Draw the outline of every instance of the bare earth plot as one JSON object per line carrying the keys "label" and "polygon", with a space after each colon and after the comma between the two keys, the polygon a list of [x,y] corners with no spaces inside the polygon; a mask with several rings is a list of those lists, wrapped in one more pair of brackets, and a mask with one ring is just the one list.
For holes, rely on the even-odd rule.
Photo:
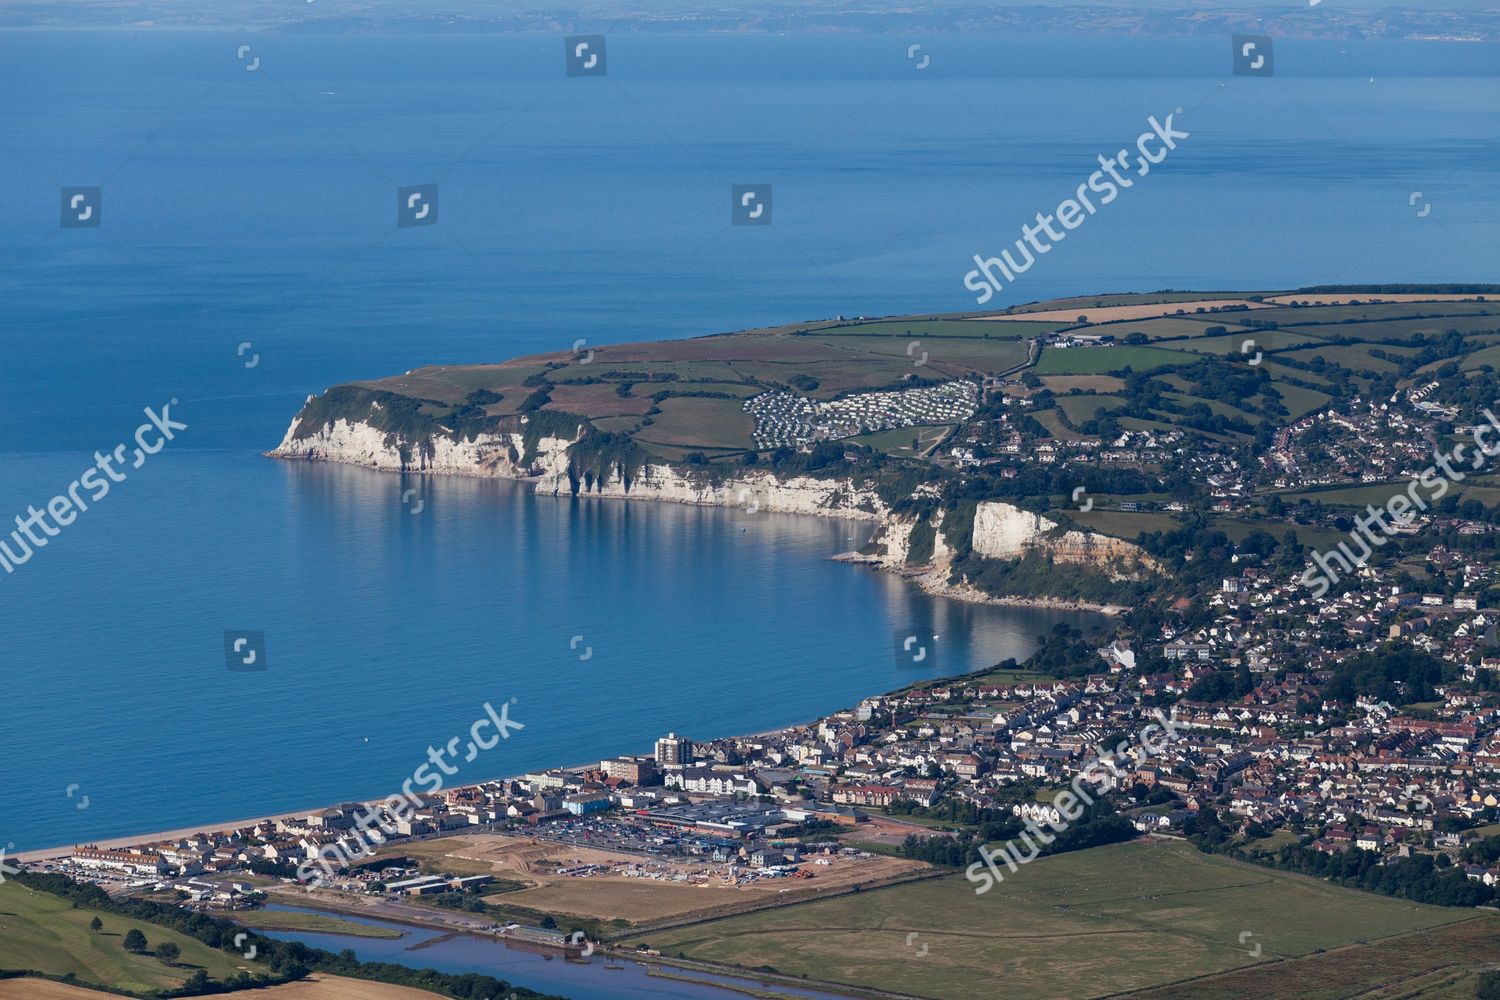
{"label": "bare earth plot", "polygon": [[[855,883],[877,882],[925,870],[924,864],[885,857],[863,859],[831,858],[828,865],[807,864],[814,877],[767,879],[747,885],[726,884],[722,866],[653,859],[655,877],[626,877],[622,871],[648,861],[638,855],[520,837],[481,835],[430,841],[423,845],[428,869],[481,874],[527,883],[530,887],[489,897],[496,904],[603,921],[621,919],[637,923],[700,913],[728,914],[764,905],[767,901],[805,899],[847,889]],[[582,865],[605,865],[610,871],[582,876],[558,875],[556,869]]]}
{"label": "bare earth plot", "polygon": [[877,857],[862,860],[836,859],[827,867],[813,867],[814,879],[773,878],[745,886],[726,884],[719,877],[696,883],[605,875],[541,878],[536,888],[505,894],[499,902],[604,921],[620,919],[636,923],[695,915],[725,915],[760,906],[773,901],[792,901],[813,898],[846,889],[855,883],[880,881],[920,870],[923,866],[895,858]]}
{"label": "bare earth plot", "polygon": [[1428,907],[1338,888],[1322,882],[1204,855],[1180,842],[1142,841],[1043,859],[1017,871],[981,897],[961,874],[662,932],[644,939],[666,955],[752,967],[770,964],[782,973],[947,1000],[989,1000],[1003,982],[1005,995],[1066,998],[1103,996],[1449,923],[1472,916],[1472,911]]}

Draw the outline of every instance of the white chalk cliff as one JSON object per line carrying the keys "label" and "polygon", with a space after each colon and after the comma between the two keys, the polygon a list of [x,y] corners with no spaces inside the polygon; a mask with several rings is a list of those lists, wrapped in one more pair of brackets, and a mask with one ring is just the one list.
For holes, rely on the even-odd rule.
{"label": "white chalk cliff", "polygon": [[405,446],[393,436],[370,425],[341,419],[298,438],[300,417],[292,422],[279,446],[268,454],[278,458],[315,460],[357,465],[382,470],[535,480],[536,493],[666,501],[873,520],[886,516],[887,508],[873,490],[849,480],[801,476],[779,477],[769,470],[746,467],[716,482],[666,464],[646,464],[627,481],[619,468],[605,481],[580,479],[569,458],[568,449],[576,440],[541,436],[528,463],[522,433],[479,434],[475,439],[457,441],[446,435],[434,435],[429,446]]}
{"label": "white chalk cliff", "polygon": [[1100,534],[1075,530],[1062,531],[1057,523],[1041,515],[1001,502],[980,502],[975,514],[971,544],[976,553],[991,558],[1013,558],[1023,555],[1030,549],[1041,548],[1056,562],[1093,566],[1106,572],[1114,579],[1133,579],[1143,572],[1157,569],[1155,562],[1133,543]]}
{"label": "white chalk cliff", "polygon": [[[942,533],[943,510],[935,513],[931,556],[919,566],[910,563],[911,536],[919,521],[910,515],[895,515],[870,485],[847,478],[782,477],[767,469],[746,467],[716,476],[661,463],[643,465],[630,476],[617,463],[603,480],[579,471],[568,451],[586,429],[581,423],[576,437],[539,436],[528,456],[522,431],[483,433],[468,441],[440,433],[418,446],[366,423],[340,419],[300,434],[300,414],[270,456],[358,465],[379,470],[533,480],[538,494],[652,500],[859,519],[879,522],[868,555],[856,560],[909,577],[931,593],[983,602],[994,598],[951,576],[955,554]],[[1155,566],[1151,559],[1132,543],[1095,533],[1061,529],[1055,521],[1004,502],[986,501],[977,505],[970,542],[975,553],[988,558],[1012,559],[1037,550],[1056,562],[1090,566],[1117,580],[1134,579]]]}

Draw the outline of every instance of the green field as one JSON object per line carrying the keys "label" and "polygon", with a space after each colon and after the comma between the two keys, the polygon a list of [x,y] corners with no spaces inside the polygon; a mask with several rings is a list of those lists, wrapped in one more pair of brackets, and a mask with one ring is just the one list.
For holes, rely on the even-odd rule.
{"label": "green field", "polygon": [[[1316,345],[1324,342],[1318,337],[1286,330],[1250,330],[1224,337],[1204,338],[1188,341],[1168,341],[1157,345],[1196,353],[1226,356],[1233,355],[1252,355],[1258,350],[1264,352],[1278,351],[1302,345]],[[1244,346],[1247,340],[1252,342],[1249,347]]]}
{"label": "green field", "polygon": [[1500,368],[1500,344],[1484,348],[1470,355],[1464,359],[1461,366],[1464,371],[1476,370],[1487,365],[1493,368]]}
{"label": "green field", "polygon": [[1408,484],[1405,480],[1400,482],[1376,483],[1330,489],[1314,490],[1283,495],[1284,502],[1291,503],[1304,499],[1310,502],[1319,502],[1328,506],[1345,506],[1363,509],[1367,504],[1382,506],[1398,493],[1405,493]]}
{"label": "green field", "polygon": [[252,910],[235,913],[233,919],[244,926],[257,930],[292,931],[334,934],[356,937],[394,939],[402,936],[402,932],[395,929],[350,921],[332,915],[289,911]]}
{"label": "green field", "polygon": [[1173,425],[1162,420],[1146,419],[1135,417],[1122,417],[1118,419],[1122,427],[1133,430],[1169,431],[1173,429]]}
{"label": "green field", "polygon": [[1300,386],[1288,384],[1278,380],[1275,387],[1282,397],[1282,403],[1288,412],[1287,420],[1294,421],[1311,412],[1328,404],[1333,398],[1327,394]]}
{"label": "green field", "polygon": [[1068,394],[1072,389],[1108,394],[1117,393],[1125,388],[1125,380],[1109,375],[1070,375],[1058,376],[1054,375],[1041,378],[1043,385],[1059,396]]}
{"label": "green field", "polygon": [[1286,352],[1284,357],[1298,361],[1309,362],[1318,357],[1323,358],[1326,362],[1355,371],[1369,370],[1379,373],[1395,372],[1398,365],[1384,359],[1373,356],[1370,351],[1376,350],[1399,357],[1417,354],[1417,348],[1372,344],[1350,344],[1346,345],[1323,345]]}
{"label": "green field", "polygon": [[1002,670],[997,669],[964,676],[965,683],[990,684],[1002,686],[1010,686],[1023,683],[1033,683],[1039,681],[1050,681],[1055,680],[1054,676],[1040,672],[1021,670]]}
{"label": "green field", "polygon": [[1147,371],[1162,367],[1189,363],[1192,359],[1184,357],[1182,352],[1155,347],[1115,345],[1107,347],[1057,348],[1044,348],[1035,368],[1037,375],[1101,374],[1130,368],[1135,371]]}
{"label": "green field", "polygon": [[1125,400],[1119,396],[1099,394],[1082,394],[1078,395],[1059,396],[1056,400],[1057,406],[1063,410],[1075,425],[1081,424],[1093,419],[1097,411],[1101,409],[1107,413],[1121,409],[1126,405]]}
{"label": "green field", "polygon": [[1089,296],[1081,296],[1024,304],[1009,310],[1012,314],[1065,309],[1085,312],[1089,309],[1096,309],[1124,305],[1167,303],[1189,303],[1197,301],[1241,298],[1244,293],[1236,292],[1155,292],[1151,293],[1123,293]]}
{"label": "green field", "polygon": [[936,338],[986,338],[998,340],[1010,338],[1028,338],[1055,330],[1071,324],[1052,322],[921,319],[875,321],[820,328],[809,333],[819,337],[838,336],[887,336],[908,339],[925,337]]}
{"label": "green field", "polygon": [[[1260,423],[1264,418],[1259,415],[1216,400],[1200,398],[1179,393],[1166,393],[1164,397],[1185,408],[1200,404],[1207,406],[1212,413],[1233,419],[1247,421],[1253,425]],[[1253,404],[1259,403],[1259,395],[1247,401]]]}
{"label": "green field", "polygon": [[1442,331],[1442,318],[1500,314],[1500,305],[1494,302],[1416,302],[1312,307],[1290,307],[1255,310],[1252,318],[1261,322],[1276,322],[1283,326],[1298,326],[1340,324],[1340,334],[1329,332],[1327,336],[1337,336],[1344,332],[1351,337],[1359,337],[1359,328],[1367,322],[1406,319],[1426,329]]}
{"label": "green field", "polygon": [[1062,441],[1072,441],[1083,440],[1087,436],[1075,432],[1062,425],[1061,415],[1057,409],[1047,409],[1030,414],[1049,432],[1052,438]]}
{"label": "green field", "polygon": [[1182,526],[1179,518],[1169,513],[1102,510],[1070,511],[1067,516],[1094,531],[1128,540],[1134,540],[1142,532],[1170,532]]}
{"label": "green field", "polygon": [[[1182,842],[1139,841],[1042,859],[1009,875],[983,896],[961,874],[864,892],[799,906],[729,918],[652,935],[648,942],[666,955],[752,967],[771,966],[782,973],[945,1000],[990,1000],[1001,981],[1008,996],[1079,998],[1131,990],[1471,918],[1473,912],[1424,906],[1339,888],[1312,879],[1271,871],[1200,853]],[[1252,959],[1241,935],[1248,932],[1263,954]]]}
{"label": "green field", "polygon": [[1262,364],[1273,379],[1279,383],[1286,379],[1294,379],[1311,384],[1318,387],[1331,387],[1332,383],[1328,378],[1322,375],[1278,363],[1275,355],[1263,359]]}
{"label": "green field", "polygon": [[1135,995],[1143,1000],[1239,1000],[1250,996],[1262,1000],[1346,1000],[1357,996],[1369,1000],[1474,1000],[1479,974],[1500,964],[1500,920],[1493,916],[1467,917],[1461,922],[1363,944],[1358,944],[1288,961],[1260,964],[1228,973],[1195,979]]}
{"label": "green field", "polygon": [[741,401],[710,398],[669,398],[658,404],[662,412],[653,416],[653,424],[641,433],[641,437],[685,447],[708,447],[727,448],[744,447],[748,442],[754,426],[754,418],[744,411]]}
{"label": "green field", "polygon": [[[266,971],[261,968],[156,925],[85,909],[74,909],[70,903],[49,894],[35,892],[12,880],[0,885],[0,970],[31,970],[57,976],[72,974],[82,981],[135,992],[177,987],[199,968],[218,980],[236,974],[239,970]],[[146,936],[150,949],[167,940],[178,944],[181,954],[176,967],[169,967],[152,954],[131,954],[121,946],[126,932],[137,928]],[[88,929],[91,918],[99,916],[104,928],[97,932]]]}
{"label": "green field", "polygon": [[1295,331],[1328,339],[1342,337],[1374,343],[1407,341],[1416,334],[1439,338],[1450,329],[1467,335],[1500,329],[1500,315],[1444,316],[1422,319],[1387,320],[1349,324],[1328,325],[1314,318],[1318,310],[1309,310],[1308,315],[1315,325],[1283,328],[1276,333],[1290,333]]}
{"label": "green field", "polygon": [[1009,369],[1025,361],[1028,355],[1028,342],[1016,339],[940,338],[921,339],[916,337],[892,336],[870,337],[854,336],[826,337],[819,335],[797,339],[820,344],[838,350],[898,359],[910,368],[925,355],[927,359],[923,364],[957,369],[956,375],[971,370],[992,372]]}
{"label": "green field", "polygon": [[1348,535],[1330,527],[1299,525],[1293,522],[1264,519],[1249,521],[1220,516],[1212,519],[1212,527],[1222,531],[1232,540],[1238,542],[1257,531],[1264,532],[1278,539],[1288,530],[1293,532],[1302,545],[1314,548],[1324,548],[1331,547],[1346,539]]}
{"label": "green field", "polygon": [[902,428],[894,428],[858,436],[848,439],[850,443],[870,447],[877,451],[889,454],[911,456],[917,453],[912,449],[913,440],[918,441],[923,450],[940,440],[953,429],[952,423],[942,425],[925,425]]}
{"label": "green field", "polygon": [[[520,426],[519,418],[536,410],[580,416],[599,431],[628,435],[654,460],[679,461],[700,450],[713,461],[736,462],[752,443],[753,420],[742,411],[742,400],[765,391],[784,391],[827,402],[845,395],[1014,371],[1026,364],[1033,337],[1077,326],[1076,319],[1115,304],[1180,303],[1184,314],[1082,324],[1088,330],[1121,338],[1137,332],[1152,339],[1148,345],[1042,349],[1031,373],[1061,397],[1058,404],[1074,426],[1089,422],[1099,405],[1118,407],[1118,399],[1066,397],[1072,387],[1119,393],[1125,386],[1108,372],[1149,372],[1170,379],[1167,368],[1210,365],[1217,356],[1239,365],[1246,340],[1268,355],[1261,362],[1283,396],[1290,422],[1329,403],[1329,397],[1313,388],[1337,385],[1340,380],[1290,367],[1318,358],[1349,373],[1353,390],[1368,393],[1374,380],[1397,372],[1401,364],[1372,356],[1377,349],[1398,357],[1414,357],[1420,349],[1401,344],[1419,334],[1435,339],[1451,328],[1469,335],[1500,329],[1500,304],[1493,302],[1427,302],[1268,308],[1219,313],[1193,311],[1217,293],[1146,293],[1073,298],[1030,304],[1008,314],[1055,309],[1063,321],[980,319],[981,313],[813,321],[689,339],[620,344],[578,344],[560,331],[555,352],[493,364],[428,367],[354,387],[403,395],[415,403],[394,407],[395,417],[373,417],[378,426],[418,439],[440,433],[457,435]],[[323,406],[314,405],[305,433],[337,419],[372,420],[375,404],[350,390]],[[1500,343],[1482,333],[1465,342],[1464,369],[1500,364]],[[1268,418],[1203,399],[1219,415],[1259,424]],[[1077,436],[1060,425],[1058,412],[1035,415],[1060,440]],[[1191,407],[1200,401],[1191,385],[1179,380],[1176,403]],[[1151,424],[1125,425],[1175,427],[1182,417],[1157,411]],[[1227,403],[1261,409],[1265,401],[1257,395]],[[1208,438],[1234,444],[1247,439],[1238,432]],[[611,455],[627,454],[628,442],[608,442]],[[1231,332],[1209,338],[1216,326]],[[1011,384],[1033,385],[1024,375]]]}
{"label": "green field", "polygon": [[1241,329],[1231,317],[1245,315],[1240,313],[1233,313],[1221,319],[1221,314],[1205,314],[1193,316],[1152,318],[1135,320],[1121,320],[1099,325],[1101,329],[1115,334],[1118,339],[1136,332],[1142,333],[1153,340],[1205,339],[1207,330],[1212,327],[1224,327],[1228,332]]}

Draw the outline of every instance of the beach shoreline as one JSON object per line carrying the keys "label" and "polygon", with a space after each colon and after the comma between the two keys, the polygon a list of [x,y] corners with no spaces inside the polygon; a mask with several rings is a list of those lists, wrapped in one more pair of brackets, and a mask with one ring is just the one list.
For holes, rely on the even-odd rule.
{"label": "beach shoreline", "polygon": [[[343,803],[378,804],[386,797],[367,799],[346,798],[314,807],[269,814],[261,814],[248,819],[183,827],[165,831],[82,841],[70,844],[6,854],[4,860],[24,864],[35,864],[67,859],[78,849],[86,846],[103,850],[120,850],[178,840],[202,834],[209,835],[252,827],[262,823],[303,818],[330,810]],[[719,738],[724,739],[754,740],[782,734],[814,724],[817,719],[758,732]],[[443,792],[472,788],[495,782],[521,781],[524,775],[507,775],[446,787]],[[539,770],[559,770],[575,773],[599,766],[599,758],[582,764],[548,767]]]}
{"label": "beach shoreline", "polygon": [[[22,864],[36,864],[68,859],[77,849],[87,846],[105,850],[120,850],[253,827],[262,823],[303,818],[332,809],[342,803],[357,802],[362,805],[381,802],[382,798],[368,799],[345,798],[313,807],[257,815],[246,819],[186,826],[160,831],[81,841],[70,844],[22,851],[5,855],[6,859]],[[985,604],[1096,613],[1115,617],[1127,609],[1117,606],[1049,598],[995,597],[972,590],[972,596],[961,596],[946,589],[935,591],[929,589],[921,574],[904,572],[885,566],[875,559],[857,552],[844,552],[827,557],[832,560],[866,567],[899,576],[934,596]],[[783,735],[817,723],[821,717],[757,732],[723,736],[716,739],[751,740]],[[524,775],[506,775],[453,786],[443,791],[481,786],[485,783],[519,781]],[[541,769],[577,772],[598,766],[597,759],[586,763]]]}
{"label": "beach shoreline", "polygon": [[830,555],[830,560],[890,574],[916,586],[928,595],[968,603],[1010,607],[1027,607],[1055,610],[1097,613],[1116,618],[1130,609],[1126,606],[1114,604],[1104,605],[1091,602],[1061,598],[1008,595],[991,595],[968,584],[955,584],[933,580],[927,570],[892,568],[876,557],[854,551]]}

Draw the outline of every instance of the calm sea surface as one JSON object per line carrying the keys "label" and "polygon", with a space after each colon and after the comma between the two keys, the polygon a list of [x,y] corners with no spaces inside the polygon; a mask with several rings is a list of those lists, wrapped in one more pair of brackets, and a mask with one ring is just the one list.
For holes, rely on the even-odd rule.
{"label": "calm sea surface", "polygon": [[[828,520],[656,505],[535,498],[516,483],[423,480],[263,460],[306,395],[342,381],[593,343],[697,334],[828,315],[971,308],[961,280],[971,254],[997,252],[1035,212],[1052,208],[1157,114],[1193,133],[1160,167],[1026,273],[1005,301],[1102,290],[1281,286],[1335,281],[1496,280],[1500,231],[1493,168],[1500,118],[1494,46],[1279,42],[1274,79],[1231,78],[1228,40],[922,39],[923,71],[899,38],[610,36],[606,79],[564,79],[557,37],[275,37],[246,33],[0,33],[0,519],[47,502],[166,401],[189,428],[0,585],[0,844],[30,849],[390,793],[426,756],[503,699],[526,728],[453,779],[473,780],[644,748],[667,728],[703,738],[803,721],[903,683],[1022,656],[1059,615],[936,602],[889,578],[825,561],[862,540],[864,527]],[[774,184],[773,225],[729,226],[730,184]],[[395,187],[439,183],[439,224],[397,230]],[[61,187],[101,187],[101,228],[59,229]],[[267,670],[227,671],[224,630],[264,630]],[[904,635],[939,636],[918,665],[895,655]]]}

